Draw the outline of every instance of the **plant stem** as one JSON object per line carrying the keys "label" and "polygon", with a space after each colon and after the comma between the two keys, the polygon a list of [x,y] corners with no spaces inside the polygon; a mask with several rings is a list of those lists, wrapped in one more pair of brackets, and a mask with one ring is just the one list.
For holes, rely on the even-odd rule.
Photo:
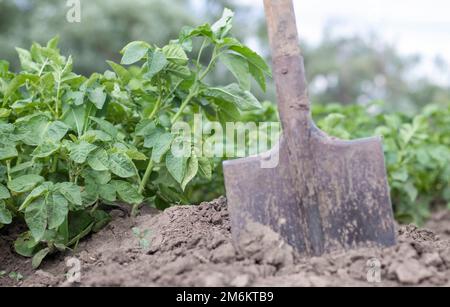
{"label": "plant stem", "polygon": [[39,78],[41,76],[43,72],[49,61],[49,60],[50,59],[46,58],[44,63],[43,63],[41,68],[38,74]]}
{"label": "plant stem", "polygon": [[56,100],[55,107],[56,119],[58,119],[59,115],[59,107],[60,101],[59,103],[60,97],[59,99],[60,93],[61,77],[62,77],[60,74],[58,83],[57,88]]}
{"label": "plant stem", "polygon": [[211,71],[215,64],[218,57],[224,53],[224,52],[217,53],[217,47],[215,47],[212,55],[211,60],[208,66],[207,67],[198,79],[198,81],[202,81],[208,74]]}
{"label": "plant stem", "polygon": [[51,170],[50,171],[51,173],[55,173],[57,171],[58,161],[58,156],[56,156],[53,158]]}
{"label": "plant stem", "polygon": [[11,162],[9,159],[7,162],[6,160],[7,169],[7,173],[8,181],[11,181],[12,179],[10,174],[11,168]]}
{"label": "plant stem", "polygon": [[[138,190],[139,194],[142,194],[144,191],[149,179],[151,174],[153,170],[154,164],[150,157],[150,161],[147,167],[145,174],[140,183],[139,189]],[[138,209],[140,205],[141,204],[136,204],[134,205],[133,205],[131,214],[134,218],[137,215]]]}
{"label": "plant stem", "polygon": [[158,99],[153,110],[149,116],[149,119],[152,119],[156,114],[159,110],[161,103],[162,100],[161,95],[158,98]]}
{"label": "plant stem", "polygon": [[174,124],[182,114],[189,103],[196,95],[197,94],[197,90],[192,90],[188,95],[181,105],[179,110],[178,111],[174,116],[171,121],[172,124]]}
{"label": "plant stem", "polygon": [[141,183],[138,190],[141,195],[144,192],[145,188],[146,185],[150,177],[151,173],[153,170],[154,164],[152,160],[150,160],[143,178],[142,179]]}
{"label": "plant stem", "polygon": [[203,51],[205,48],[207,44],[207,40],[206,37],[203,41],[203,42],[199,51],[199,53],[197,59],[196,66],[198,70],[199,72],[200,70],[200,64],[201,58]]}

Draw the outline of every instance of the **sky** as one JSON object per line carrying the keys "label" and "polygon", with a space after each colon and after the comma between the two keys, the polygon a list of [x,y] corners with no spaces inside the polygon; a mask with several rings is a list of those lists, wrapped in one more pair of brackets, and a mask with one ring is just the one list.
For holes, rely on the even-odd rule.
{"label": "sky", "polygon": [[[450,84],[450,76],[448,72],[444,73],[435,69],[431,64],[436,56],[440,56],[450,63],[450,0],[325,0],[294,0],[300,36],[311,44],[320,42],[323,30],[326,25],[331,23],[336,26],[335,33],[346,35],[356,33],[375,32],[383,40],[396,46],[402,54],[420,54],[424,60],[420,70],[433,77],[437,82]],[[262,0],[236,0],[241,3],[245,3],[259,9],[263,8]]]}

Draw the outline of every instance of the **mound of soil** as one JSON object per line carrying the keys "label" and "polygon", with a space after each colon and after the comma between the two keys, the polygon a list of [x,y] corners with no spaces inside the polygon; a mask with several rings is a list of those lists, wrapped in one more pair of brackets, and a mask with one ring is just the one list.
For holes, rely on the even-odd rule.
{"label": "mound of soil", "polygon": [[[6,276],[0,278],[0,286],[192,286],[381,286],[429,285],[450,286],[450,241],[441,239],[433,231],[419,229],[414,226],[403,226],[398,229],[399,245],[385,249],[363,249],[308,259],[298,259],[290,246],[286,245],[276,234],[262,227],[246,238],[245,248],[238,253],[231,244],[230,224],[225,198],[195,206],[173,207],[161,213],[148,209],[135,219],[129,218],[120,211],[113,211],[114,221],[99,233],[80,244],[76,253],[56,256],[45,261],[40,270],[34,272],[31,268],[31,261],[15,255],[10,249],[13,238],[8,233],[0,238],[0,270],[19,272],[25,277],[20,281],[15,281]],[[71,268],[66,262],[72,257],[78,258],[81,265],[81,280],[77,284],[66,281],[66,273]],[[444,237],[450,234],[450,214],[445,211],[430,222]],[[148,230],[148,248],[131,230],[135,226],[143,233]],[[368,283],[368,277],[376,277],[379,270],[382,283]]]}

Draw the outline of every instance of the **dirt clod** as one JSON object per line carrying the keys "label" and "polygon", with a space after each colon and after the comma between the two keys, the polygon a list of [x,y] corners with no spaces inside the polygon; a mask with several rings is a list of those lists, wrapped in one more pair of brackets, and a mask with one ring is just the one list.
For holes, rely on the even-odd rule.
{"label": "dirt clod", "polygon": [[[446,240],[445,233],[450,223],[450,215],[439,213],[439,218],[433,218],[428,226],[439,233],[421,229],[411,225],[398,228],[398,246],[381,250],[368,248],[337,253],[309,259],[301,258],[274,232],[262,225],[250,223],[243,238],[242,249],[236,250],[232,244],[229,217],[225,199],[221,198],[212,202],[195,206],[173,207],[162,213],[147,209],[134,219],[115,213],[113,222],[101,231],[81,243],[76,253],[53,256],[45,261],[40,271],[32,271],[30,260],[13,254],[11,247],[14,237],[14,231],[3,230],[0,240],[0,271],[21,273],[24,277],[23,281],[17,282],[6,276],[0,277],[0,286],[10,285],[23,286],[234,286],[238,287],[251,286],[406,286],[433,285],[444,286],[450,284],[450,242]],[[81,265],[81,283],[71,283],[66,280],[66,273],[72,268],[66,266],[66,259],[77,258]],[[133,226],[143,231],[149,229],[149,249],[143,249],[132,231]],[[381,283],[367,282],[370,276],[379,275]]]}

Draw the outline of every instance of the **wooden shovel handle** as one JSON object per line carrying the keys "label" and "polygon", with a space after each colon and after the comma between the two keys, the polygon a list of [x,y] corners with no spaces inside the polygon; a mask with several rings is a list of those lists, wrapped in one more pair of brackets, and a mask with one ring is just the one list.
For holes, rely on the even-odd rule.
{"label": "wooden shovel handle", "polygon": [[294,130],[298,135],[300,126],[307,128],[310,119],[310,105],[307,93],[307,84],[303,59],[300,48],[295,16],[294,8],[292,0],[264,0],[270,43],[272,51],[274,77],[277,89],[278,105],[281,119],[285,133]]}

